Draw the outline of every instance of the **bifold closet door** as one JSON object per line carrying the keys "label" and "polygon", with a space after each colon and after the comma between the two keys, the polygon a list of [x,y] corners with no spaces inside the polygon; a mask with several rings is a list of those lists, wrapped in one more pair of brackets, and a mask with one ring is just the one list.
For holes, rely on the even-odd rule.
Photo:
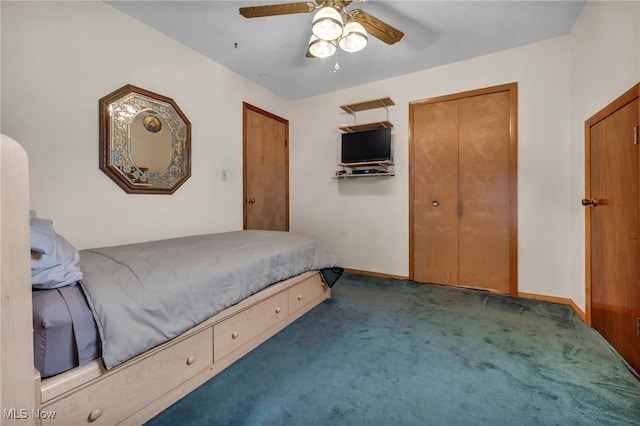
{"label": "bifold closet door", "polygon": [[509,199],[509,111],[510,105],[509,92],[504,91],[459,99],[459,182],[458,189],[460,202],[458,215],[459,223],[459,285],[463,286],[484,288],[506,293],[510,291],[509,260]]}
{"label": "bifold closet door", "polygon": [[414,236],[413,254],[414,260],[414,277],[415,281],[453,285],[458,285],[458,123],[458,100],[416,106],[413,111],[414,163],[413,184],[415,189],[413,198]]}
{"label": "bifold closet door", "polygon": [[411,105],[412,157],[411,205],[412,227],[412,277],[415,281],[487,289],[504,293],[511,292],[510,222],[511,218],[510,187],[512,172],[510,168],[511,124],[511,95],[508,89],[438,101],[417,102]]}

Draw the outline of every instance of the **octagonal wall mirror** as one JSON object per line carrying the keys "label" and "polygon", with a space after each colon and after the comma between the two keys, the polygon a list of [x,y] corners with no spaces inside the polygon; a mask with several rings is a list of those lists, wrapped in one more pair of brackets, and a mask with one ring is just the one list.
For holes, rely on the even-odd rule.
{"label": "octagonal wall mirror", "polygon": [[100,137],[99,144],[99,168],[127,193],[136,194],[172,194],[191,176],[191,124],[173,99],[130,85],[126,85],[100,99],[99,104]]}

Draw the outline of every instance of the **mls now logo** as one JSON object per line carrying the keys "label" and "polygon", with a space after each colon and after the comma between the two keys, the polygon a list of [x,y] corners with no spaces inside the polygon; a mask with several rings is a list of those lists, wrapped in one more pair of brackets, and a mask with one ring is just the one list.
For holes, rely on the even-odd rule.
{"label": "mls now logo", "polygon": [[30,418],[43,419],[52,419],[56,417],[56,412],[52,411],[37,409],[27,410],[29,409],[17,409],[14,408],[10,409],[3,409],[3,415],[4,419],[9,420],[22,420]]}

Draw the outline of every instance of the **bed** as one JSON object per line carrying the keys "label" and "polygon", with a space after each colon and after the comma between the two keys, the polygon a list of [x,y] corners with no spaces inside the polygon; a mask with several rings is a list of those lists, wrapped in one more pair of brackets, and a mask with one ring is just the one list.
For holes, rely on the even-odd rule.
{"label": "bed", "polygon": [[[59,287],[36,289],[30,294],[24,291],[30,278],[30,259],[22,255],[21,250],[34,247],[29,241],[28,190],[25,154],[18,145],[3,137],[1,163],[2,207],[2,256],[1,369],[3,424],[141,424],[208,380],[330,296],[330,288],[342,271],[333,255],[304,236],[270,231],[241,231],[79,251],[78,267],[84,273],[81,279]],[[61,315],[47,322],[52,330],[41,330],[29,315],[33,307],[54,305],[53,299],[66,305],[85,306],[85,313],[69,310],[68,319]],[[47,356],[53,349],[40,350],[39,345],[50,338],[49,331],[64,337],[67,357],[51,363]],[[34,356],[16,356],[16,352],[29,355],[32,351],[46,378],[34,367]],[[213,258],[225,267],[213,270],[207,259]],[[77,324],[84,324],[83,336],[75,335]],[[221,291],[212,296],[210,289],[213,282]],[[216,247],[221,249],[214,255],[207,255]],[[4,176],[11,172],[11,186]],[[291,254],[300,258],[301,262],[291,260]]]}

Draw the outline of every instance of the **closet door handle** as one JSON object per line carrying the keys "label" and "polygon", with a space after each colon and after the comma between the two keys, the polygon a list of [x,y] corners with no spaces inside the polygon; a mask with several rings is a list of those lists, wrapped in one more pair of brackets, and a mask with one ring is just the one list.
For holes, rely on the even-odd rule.
{"label": "closet door handle", "polygon": [[438,207],[439,206],[439,202],[436,200],[435,199],[432,203],[432,204],[434,207]]}
{"label": "closet door handle", "polygon": [[248,205],[249,204],[253,204],[255,203],[255,199],[250,198],[250,199],[247,200]]}
{"label": "closet door handle", "polygon": [[596,207],[596,205],[600,204],[600,203],[597,198],[593,198],[591,199],[582,199],[581,203],[583,206]]}

